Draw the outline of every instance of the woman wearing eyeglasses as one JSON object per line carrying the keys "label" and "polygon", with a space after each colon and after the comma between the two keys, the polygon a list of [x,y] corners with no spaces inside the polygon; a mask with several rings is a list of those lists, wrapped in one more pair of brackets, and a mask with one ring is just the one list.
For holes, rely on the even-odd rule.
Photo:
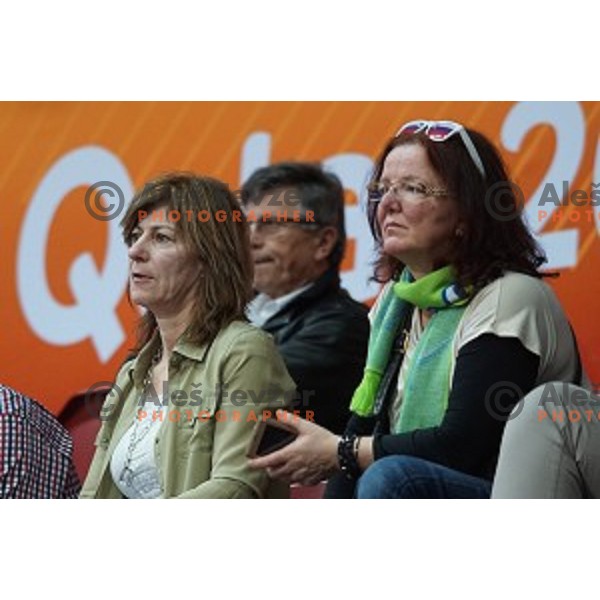
{"label": "woman wearing eyeglasses", "polygon": [[539,384],[555,380],[577,382],[582,374],[574,336],[558,301],[538,270],[546,260],[520,217],[520,209],[498,150],[481,134],[452,122],[414,121],[403,126],[386,145],[377,161],[369,188],[368,220],[379,250],[374,277],[385,285],[371,313],[371,335],[363,380],[354,394],[351,406],[353,415],[342,437],[306,422],[297,423],[298,438],[284,449],[252,462],[253,467],[267,468],[269,475],[308,484],[329,478],[326,497],[391,498],[488,498],[505,421],[519,399]]}

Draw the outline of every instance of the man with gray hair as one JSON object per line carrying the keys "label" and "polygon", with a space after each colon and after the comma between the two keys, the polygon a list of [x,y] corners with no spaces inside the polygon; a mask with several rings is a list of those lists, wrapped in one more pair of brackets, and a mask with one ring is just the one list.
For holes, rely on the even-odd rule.
{"label": "man with gray hair", "polygon": [[336,176],[323,170],[317,163],[283,162],[255,171],[242,188],[242,203],[250,226],[256,296],[249,306],[248,315],[251,321],[273,335],[291,376],[297,384],[299,395],[295,408],[301,411],[301,415],[337,433],[343,432],[349,416],[349,407],[353,391],[360,382],[366,357],[369,328],[366,307],[352,299],[341,287],[339,273],[346,242],[343,187]]}

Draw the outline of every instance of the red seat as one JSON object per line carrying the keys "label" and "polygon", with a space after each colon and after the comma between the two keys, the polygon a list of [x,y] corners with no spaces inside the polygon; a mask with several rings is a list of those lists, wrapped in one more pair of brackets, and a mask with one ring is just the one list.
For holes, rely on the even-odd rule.
{"label": "red seat", "polygon": [[71,435],[73,442],[73,459],[79,478],[83,482],[89,469],[94,452],[94,441],[101,424],[99,416],[101,406],[110,387],[96,388],[91,393],[87,391],[79,393],[71,397],[58,417],[59,421],[65,426]]}
{"label": "red seat", "polygon": [[325,490],[326,482],[319,482],[321,483],[311,486],[304,486],[296,484],[292,484],[290,491],[290,499],[321,499],[323,496]]}

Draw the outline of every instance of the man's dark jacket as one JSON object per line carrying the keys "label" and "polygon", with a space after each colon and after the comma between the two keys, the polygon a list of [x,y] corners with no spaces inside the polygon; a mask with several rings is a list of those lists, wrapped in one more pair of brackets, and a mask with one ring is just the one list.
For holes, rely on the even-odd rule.
{"label": "man's dark jacket", "polygon": [[314,421],[336,433],[342,433],[349,418],[349,407],[353,392],[361,380],[366,359],[369,331],[368,312],[366,307],[353,299],[340,286],[339,274],[334,270],[329,270],[311,286],[263,324],[262,328],[272,334],[290,373],[298,387],[300,398],[294,407],[305,415],[307,410],[314,411]]}

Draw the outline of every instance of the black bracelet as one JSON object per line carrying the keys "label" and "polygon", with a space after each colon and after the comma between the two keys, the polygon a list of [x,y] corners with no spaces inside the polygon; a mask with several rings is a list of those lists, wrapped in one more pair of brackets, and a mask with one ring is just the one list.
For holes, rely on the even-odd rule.
{"label": "black bracelet", "polygon": [[356,434],[350,434],[348,435],[344,435],[340,438],[337,449],[337,453],[340,469],[347,478],[352,480],[358,478],[361,473],[358,463],[355,451],[355,443],[358,437]]}

